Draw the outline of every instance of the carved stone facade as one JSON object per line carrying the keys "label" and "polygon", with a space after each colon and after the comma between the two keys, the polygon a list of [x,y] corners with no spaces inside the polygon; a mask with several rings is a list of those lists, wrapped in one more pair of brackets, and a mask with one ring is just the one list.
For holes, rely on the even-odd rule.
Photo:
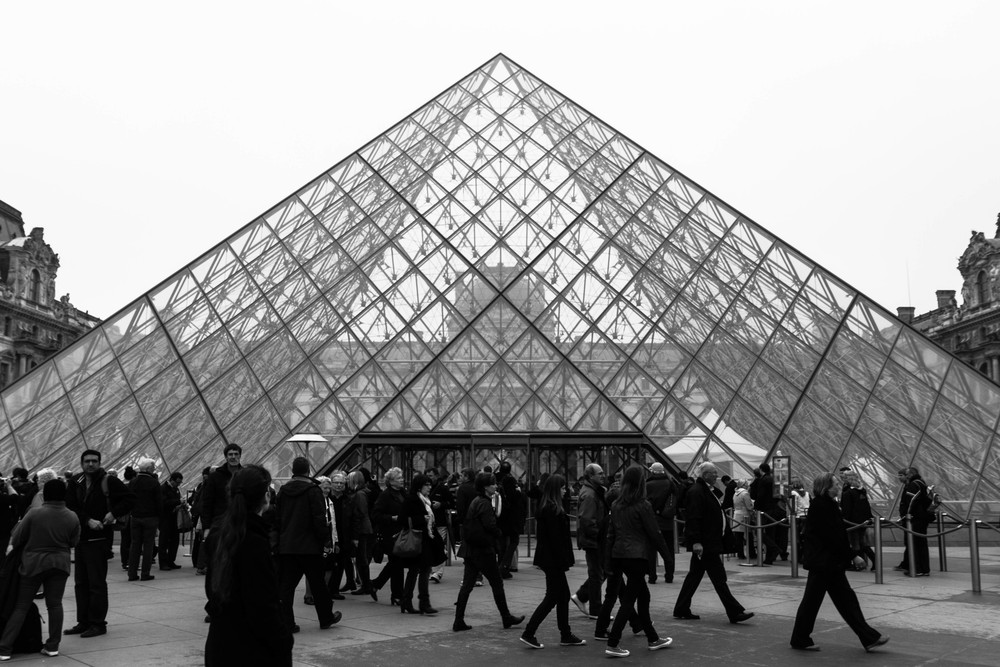
{"label": "carved stone facade", "polygon": [[996,235],[988,239],[983,232],[972,232],[968,247],[959,259],[957,267],[962,276],[961,305],[956,300],[954,290],[937,290],[937,309],[912,317],[913,309],[899,308],[899,318],[909,321],[913,326],[989,378],[1000,384],[1000,215],[998,215]]}
{"label": "carved stone facade", "polygon": [[60,258],[45,241],[43,228],[34,228],[25,236],[23,220],[19,211],[0,200],[0,388],[8,385],[43,361],[55,352],[69,345],[101,321],[97,318],[78,310],[70,303],[68,293],[57,300],[55,296],[55,283]]}

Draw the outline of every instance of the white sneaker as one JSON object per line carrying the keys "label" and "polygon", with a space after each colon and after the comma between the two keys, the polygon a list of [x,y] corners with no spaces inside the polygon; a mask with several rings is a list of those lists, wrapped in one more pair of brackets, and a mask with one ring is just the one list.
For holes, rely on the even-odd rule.
{"label": "white sneaker", "polygon": [[609,657],[616,658],[623,657],[627,657],[631,654],[628,650],[619,646],[613,647],[608,646],[605,650],[605,654]]}
{"label": "white sneaker", "polygon": [[59,651],[57,650],[51,650],[44,648],[41,649],[41,654],[51,657],[54,657],[59,655]]}
{"label": "white sneaker", "polygon": [[668,647],[672,644],[672,638],[668,637],[663,637],[654,642],[648,642],[648,650],[653,651]]}
{"label": "white sneaker", "polygon": [[440,584],[443,578],[443,572],[436,572],[431,574],[429,578],[431,581],[437,584]]}
{"label": "white sneaker", "polygon": [[590,616],[589,610],[587,608],[586,604],[581,601],[576,594],[571,595],[571,600],[580,611],[581,613],[589,618]]}

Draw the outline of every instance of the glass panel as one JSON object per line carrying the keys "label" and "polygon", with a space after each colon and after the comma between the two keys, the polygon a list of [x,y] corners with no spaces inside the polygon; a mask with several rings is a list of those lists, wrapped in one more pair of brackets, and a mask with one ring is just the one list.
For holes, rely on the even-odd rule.
{"label": "glass panel", "polygon": [[972,417],[944,398],[939,398],[935,406],[928,424],[926,433],[940,443],[946,445],[952,454],[968,465],[976,469],[981,469],[988,446],[992,436],[991,432],[980,424]]}
{"label": "glass panel", "polygon": [[673,397],[687,410],[707,427],[711,428],[732,398],[734,392],[697,362],[692,362],[685,373],[670,391]]}
{"label": "glass panel", "polygon": [[289,432],[267,399],[263,399],[252,407],[233,424],[225,429],[225,436],[230,442],[245,443],[251,443],[254,449],[259,452],[263,452],[289,436]]}
{"label": "glass panel", "polygon": [[25,454],[27,462],[44,458],[79,434],[79,426],[70,406],[68,398],[63,397],[23,426],[14,430],[14,436],[19,450]]}
{"label": "glass panel", "polygon": [[[130,398],[110,412],[84,432],[86,447],[96,449],[102,453],[102,460],[107,465],[121,454],[127,451],[137,443],[149,437],[148,425],[134,400]],[[69,453],[78,463],[80,450]]]}
{"label": "glass panel", "polygon": [[791,420],[786,431],[788,436],[794,441],[827,471],[834,470],[837,462],[850,439],[851,432],[832,418],[815,403],[807,398],[803,398]]}
{"label": "glass panel", "polygon": [[224,429],[230,423],[262,394],[262,389],[244,362],[240,364],[223,376],[213,385],[208,390],[203,392],[205,402],[209,407],[217,423]]}
{"label": "glass panel", "polygon": [[874,394],[919,428],[924,426],[935,398],[934,392],[890,360],[886,364],[880,377]]}
{"label": "glass panel", "polygon": [[56,400],[61,396],[64,390],[57,374],[54,362],[51,361],[42,365],[23,380],[11,388],[3,392],[4,403],[12,427],[16,428]]}
{"label": "glass panel", "polygon": [[[292,429],[304,420],[330,396],[331,392],[316,369],[311,364],[307,363],[296,368],[279,384],[269,392],[268,396],[277,412],[287,426]],[[352,426],[352,431],[357,429]]]}
{"label": "glass panel", "polygon": [[108,367],[74,390],[70,392],[69,397],[81,424],[84,428],[100,417],[111,407],[117,404],[126,396],[130,394],[130,390],[120,369],[116,363]]}
{"label": "glass panel", "polygon": [[[198,467],[183,465],[188,459],[200,453],[210,443],[217,445],[213,440],[218,436],[200,400],[192,400],[181,412],[154,431],[154,438],[161,452],[172,452],[172,460],[177,462],[175,469],[190,470]],[[208,455],[212,463],[222,463],[221,448],[205,449],[204,454]],[[252,460],[252,454],[247,458]]]}
{"label": "glass panel", "polygon": [[779,374],[774,371],[766,364],[758,363],[753,369],[745,383],[740,389],[739,395],[775,425],[780,426],[786,422],[791,413],[800,394],[799,390],[783,380]]}
{"label": "glass panel", "polygon": [[136,344],[152,333],[157,327],[157,321],[148,302],[144,298],[131,305],[125,312],[106,322],[102,326],[105,334],[111,343],[116,353],[120,354],[125,350]]}
{"label": "glass panel", "polygon": [[876,399],[871,399],[857,424],[856,431],[877,453],[892,461],[907,463],[911,460],[921,433],[901,417]]}
{"label": "glass panel", "polygon": [[1000,413],[1000,389],[994,384],[963,364],[952,363],[942,390],[942,395],[977,419],[985,426],[993,428]]}
{"label": "glass panel", "polygon": [[247,360],[263,387],[270,388],[280,380],[287,373],[289,369],[298,366],[305,358],[303,353],[287,331],[283,329],[248,356]]}
{"label": "glass panel", "polygon": [[182,405],[188,401],[195,393],[182,366],[175,364],[136,394],[136,398],[150,427],[154,428],[171,415]]}
{"label": "glass panel", "polygon": [[891,358],[919,378],[925,384],[936,390],[940,387],[946,371],[950,362],[950,357],[942,350],[911,330],[903,329],[900,334],[892,353]]}
{"label": "glass panel", "polygon": [[77,385],[101,369],[114,358],[111,349],[100,328],[92,331],[66,351],[58,355],[55,359],[55,363],[66,390],[71,390]]}
{"label": "glass panel", "polygon": [[153,334],[148,336],[122,356],[120,358],[120,363],[129,382],[133,389],[138,389],[167,366],[177,360],[172,347],[162,330],[158,330]]}
{"label": "glass panel", "polygon": [[733,338],[720,330],[716,330],[712,335],[707,338],[697,356],[698,361],[714,372],[716,376],[728,384],[733,389],[738,388],[754,363],[754,356]]}
{"label": "glass panel", "polygon": [[229,370],[241,357],[238,349],[224,329],[221,329],[184,357],[184,361],[196,384],[201,387],[207,386],[222,374]]}
{"label": "glass panel", "polygon": [[855,423],[863,408],[868,397],[869,391],[859,386],[844,374],[839,372],[831,364],[827,363],[821,366],[807,394],[835,418],[849,428],[853,428]]}

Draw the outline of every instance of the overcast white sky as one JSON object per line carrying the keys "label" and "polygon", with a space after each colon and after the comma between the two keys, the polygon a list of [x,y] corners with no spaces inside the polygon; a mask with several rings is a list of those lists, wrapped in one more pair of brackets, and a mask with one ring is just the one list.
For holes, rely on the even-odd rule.
{"label": "overcast white sky", "polygon": [[62,261],[56,295],[69,292],[76,306],[106,318],[501,51],[552,86],[884,306],[915,305],[920,313],[935,306],[935,289],[961,289],[956,264],[973,228],[993,237],[1000,204],[1000,2],[540,2],[298,2],[230,2],[6,2],[0,9],[0,198],[23,212],[27,231],[40,225]]}

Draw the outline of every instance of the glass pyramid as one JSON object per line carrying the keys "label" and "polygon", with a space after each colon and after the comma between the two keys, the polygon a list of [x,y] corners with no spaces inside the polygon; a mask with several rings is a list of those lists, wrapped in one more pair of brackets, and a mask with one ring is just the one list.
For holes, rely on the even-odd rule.
{"label": "glass pyramid", "polygon": [[311,454],[321,466],[361,433],[527,432],[638,433],[684,468],[705,459],[726,460],[740,477],[776,451],[793,456],[793,472],[803,479],[847,464],[863,472],[877,501],[892,503],[898,493],[895,470],[914,463],[948,500],[949,509],[964,516],[998,510],[1000,389],[752,221],[505,57],[499,55],[187,266],[1,394],[0,447],[1,468],[75,467],[85,446],[102,450],[107,468],[124,465],[145,454],[163,461],[161,469],[193,472],[220,460],[222,442],[246,443],[246,460],[264,462],[279,476],[287,473],[289,435],[317,431],[331,442]]}

